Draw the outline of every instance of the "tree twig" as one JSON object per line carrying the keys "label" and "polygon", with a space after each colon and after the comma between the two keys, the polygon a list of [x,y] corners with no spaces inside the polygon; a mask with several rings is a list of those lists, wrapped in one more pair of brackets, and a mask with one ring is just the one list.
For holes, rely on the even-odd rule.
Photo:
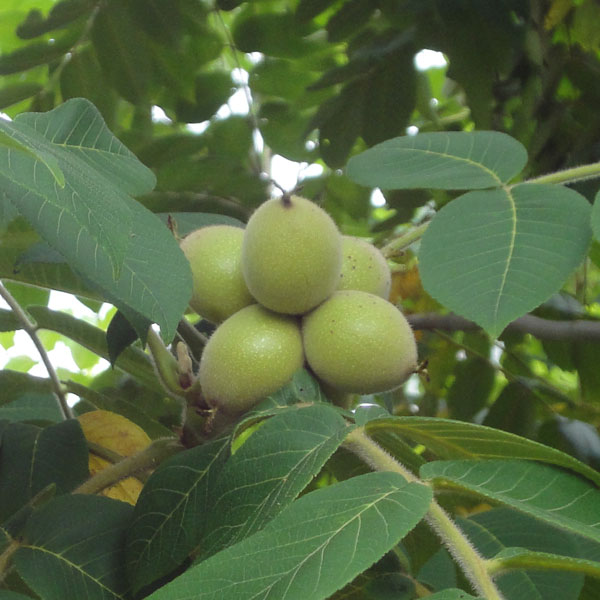
{"label": "tree twig", "polygon": [[37,324],[33,321],[30,318],[12,295],[0,280],[0,295],[7,303],[15,315],[22,324],[25,331],[31,339],[39,353],[48,373],[57,402],[64,419],[74,418],[70,407],[67,402],[65,391],[52,364],[46,351],[37,334]]}
{"label": "tree twig", "polygon": [[[600,321],[588,320],[556,320],[546,319],[532,315],[526,315],[515,320],[506,327],[506,332],[528,333],[541,340],[554,341],[600,341]],[[471,331],[482,329],[475,323],[455,314],[421,313],[405,315],[413,329],[420,330]]]}
{"label": "tree twig", "polygon": [[398,254],[411,245],[411,244],[420,239],[429,225],[429,221],[414,227],[395,238],[381,248],[382,254],[387,258]]}

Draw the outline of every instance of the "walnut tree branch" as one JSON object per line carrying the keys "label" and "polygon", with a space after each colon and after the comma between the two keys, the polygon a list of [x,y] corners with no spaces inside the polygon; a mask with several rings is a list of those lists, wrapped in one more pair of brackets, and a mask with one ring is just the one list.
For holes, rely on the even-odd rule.
{"label": "walnut tree branch", "polygon": [[[528,333],[541,340],[564,341],[600,341],[600,321],[588,320],[551,320],[528,314],[515,320],[506,327],[506,332]],[[415,330],[431,330],[435,329],[449,331],[469,331],[481,329],[476,323],[454,314],[423,313],[419,314],[406,315],[408,321]]]}

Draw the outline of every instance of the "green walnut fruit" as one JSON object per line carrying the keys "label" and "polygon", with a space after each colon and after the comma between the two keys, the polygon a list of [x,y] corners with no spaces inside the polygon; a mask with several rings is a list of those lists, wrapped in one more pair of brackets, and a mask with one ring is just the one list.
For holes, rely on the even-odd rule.
{"label": "green walnut fruit", "polygon": [[246,227],[242,249],[242,270],[249,290],[259,303],[276,312],[288,314],[303,314],[323,301],[336,289],[341,271],[342,255],[342,245],[341,236],[334,222],[325,211],[310,201],[297,196],[285,197],[264,202],[253,214]]}
{"label": "green walnut fruit", "polygon": [[193,294],[189,304],[192,309],[206,319],[214,323],[220,323],[242,308],[256,302],[246,287],[241,268],[241,250],[244,232],[241,228],[225,225],[215,225],[201,228],[189,234],[181,241],[180,246],[190,263],[193,279]]}
{"label": "green walnut fruit", "polygon": [[296,318],[275,313],[259,305],[251,305],[234,314],[217,328],[204,348],[199,367],[199,380],[203,395],[207,402],[225,413],[235,415],[248,410],[259,401],[288,383],[294,373],[303,366],[304,357],[299,323]]}
{"label": "green walnut fruit", "polygon": [[365,292],[348,290],[337,292],[303,318],[302,330],[306,360],[317,376],[330,386],[340,391],[363,394],[376,393],[391,390],[402,384],[417,366],[417,351],[414,335],[403,314],[391,303],[377,296]]}
{"label": "green walnut fruit", "polygon": [[387,300],[389,296],[391,287],[391,271],[381,251],[372,244],[364,240],[349,236],[342,236],[342,252],[343,256],[342,269],[337,289],[342,290],[357,290],[372,293]]}

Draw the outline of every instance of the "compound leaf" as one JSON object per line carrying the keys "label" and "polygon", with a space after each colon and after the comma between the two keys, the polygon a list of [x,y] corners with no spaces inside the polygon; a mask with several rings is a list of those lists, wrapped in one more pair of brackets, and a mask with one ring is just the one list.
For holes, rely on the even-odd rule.
{"label": "compound leaf", "polygon": [[49,502],[33,515],[26,524],[23,543],[15,553],[14,560],[18,572],[28,585],[45,600],[63,600],[67,598],[86,598],[90,600],[125,600],[128,587],[125,571],[124,550],[125,529],[131,518],[131,507],[126,503],[99,496],[71,495],[57,498]]}
{"label": "compound leaf", "polygon": [[473,492],[503,503],[552,525],[580,535],[593,541],[600,542],[600,523],[598,519],[597,508],[600,504],[600,492],[594,485],[572,474],[563,472],[550,466],[538,464],[530,461],[504,460],[468,461],[437,461],[425,464],[421,469],[421,475],[424,479],[432,481],[435,487],[454,488]]}
{"label": "compound leaf", "polygon": [[227,598],[234,600],[277,598],[283,600],[320,600],[328,597],[370,566],[391,548],[419,522],[427,510],[431,499],[431,489],[417,483],[407,483],[402,476],[390,471],[365,474],[306,494],[287,507],[261,531],[226,549],[194,567],[150,596],[148,600],[202,600]]}
{"label": "compound leaf", "polygon": [[426,291],[451,310],[477,323],[493,337],[498,336],[507,324],[536,307],[557,291],[585,256],[591,239],[589,203],[577,193],[565,187],[537,184],[522,184],[509,189],[470,192],[454,200],[439,211],[424,234],[419,255],[419,271]]}
{"label": "compound leaf", "polygon": [[503,133],[491,131],[470,132],[434,132],[394,138],[383,142],[350,159],[347,166],[347,175],[354,181],[363,185],[388,189],[428,188],[473,190],[494,187],[507,183],[522,170],[527,161],[527,152],[520,142]]}

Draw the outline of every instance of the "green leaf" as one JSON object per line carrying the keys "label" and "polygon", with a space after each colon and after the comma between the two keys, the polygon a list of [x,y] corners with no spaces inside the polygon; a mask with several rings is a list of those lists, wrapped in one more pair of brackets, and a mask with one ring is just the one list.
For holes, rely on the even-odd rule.
{"label": "green leaf", "polygon": [[221,439],[181,453],[162,463],[149,479],[143,489],[136,504],[127,537],[127,555],[128,571],[135,591],[169,573],[183,562],[199,541],[207,521],[209,494],[229,454],[228,439]]}
{"label": "green leaf", "polygon": [[369,20],[370,16],[378,7],[374,4],[360,0],[346,0],[339,10],[330,18],[326,25],[329,42],[339,42],[350,36],[359,30],[363,24]]}
{"label": "green leaf", "polygon": [[415,49],[410,45],[404,44],[399,50],[386,56],[377,68],[371,68],[368,79],[362,83],[366,88],[361,135],[368,145],[373,145],[403,133],[408,124],[416,103],[416,76],[414,64]]}
{"label": "green leaf", "polygon": [[567,468],[583,475],[600,486],[600,473],[566,454],[555,449],[513,434],[474,424],[437,418],[409,416],[380,419],[368,422],[364,428],[369,435],[382,431],[393,432],[403,437],[424,445],[433,453],[440,458],[452,459],[497,458],[507,459],[511,458],[544,462]]}
{"label": "green leaf", "polygon": [[600,241],[600,190],[595,197],[591,215],[591,224],[593,233],[595,240]]}
{"label": "green leaf", "polygon": [[[99,260],[105,255],[111,267],[111,278],[119,273],[129,242],[133,215],[126,203],[127,193],[141,193],[152,190],[155,178],[108,130],[96,109],[85,99],[70,100],[49,113],[22,113],[12,123],[0,122],[2,129],[10,136],[42,157],[38,161],[22,153],[16,153],[8,149],[0,154],[0,174],[10,199],[43,237],[77,269],[87,273],[92,279],[99,269]],[[62,187],[57,187],[62,173],[65,181]],[[39,168],[39,161],[48,169]]]}
{"label": "green leaf", "polygon": [[134,219],[131,234],[131,240],[120,278],[115,282],[110,276],[107,266],[96,274],[93,284],[102,294],[106,300],[118,307],[135,327],[140,338],[144,339],[146,332],[143,327],[144,318],[159,324],[161,337],[168,343],[173,339],[178,325],[188,305],[192,290],[192,279],[190,265],[171,232],[161,223],[160,219],[137,202],[128,199]]}
{"label": "green leaf", "polygon": [[303,57],[312,52],[323,47],[317,40],[311,40],[306,37],[310,30],[307,26],[300,25],[291,12],[255,14],[249,11],[243,11],[238,14],[233,25],[233,36],[235,45],[238,50],[245,52],[260,52],[272,57],[296,58]]}
{"label": "green leaf", "polygon": [[0,331],[4,332],[13,331],[17,330],[22,328],[22,323],[11,310],[0,309]]}
{"label": "green leaf", "polygon": [[338,168],[343,166],[356,140],[362,129],[362,122],[364,111],[368,109],[366,105],[366,90],[361,80],[346,85],[340,94],[322,104],[319,111],[313,120],[314,126],[319,126],[319,145],[321,154],[327,165],[332,168]]}
{"label": "green leaf", "polygon": [[0,600],[31,600],[31,596],[24,595],[19,593],[8,590],[0,590]]}
{"label": "green leaf", "polygon": [[[398,572],[397,565],[394,570],[378,572],[378,563],[373,568],[364,572],[343,588],[338,591],[328,600],[413,600],[415,596],[415,582],[413,578]],[[384,557],[379,563],[385,563],[387,557]]]}
{"label": "green leaf", "polygon": [[[121,311],[117,311],[111,320],[107,328],[106,335],[106,341],[110,362],[113,367],[122,352],[139,338],[139,335]],[[146,333],[151,323],[146,320],[144,330]]]}
{"label": "green leaf", "polygon": [[5,419],[9,421],[50,422],[56,423],[60,422],[63,418],[62,412],[58,406],[54,395],[49,393],[45,394],[25,392],[9,403],[3,403],[0,407],[0,420]]}
{"label": "green leaf", "polygon": [[[74,169],[84,166],[78,161],[74,161],[73,157],[77,157],[101,176],[104,187],[107,182],[119,187],[129,195],[135,196],[150,192],[155,184],[155,178],[151,171],[146,167],[109,131],[94,105],[82,98],[69,100],[50,112],[42,113],[22,113],[14,120],[30,127],[47,139],[46,144],[63,160]],[[86,169],[86,177],[91,175]]]}
{"label": "green leaf", "polygon": [[116,105],[119,97],[107,80],[103,73],[95,53],[94,48],[90,45],[84,45],[77,48],[72,54],[71,58],[64,66],[60,74],[60,90],[63,100],[84,97],[91,101],[98,109],[110,127],[115,127]]}
{"label": "green leaf", "polygon": [[25,355],[19,355],[11,358],[6,364],[6,368],[17,371],[27,372],[36,364],[35,360],[29,356]]}
{"label": "green leaf", "polygon": [[254,432],[233,455],[224,467],[215,488],[211,493],[213,504],[209,510],[212,515],[199,546],[201,560],[228,546],[232,545],[260,530],[283,509],[291,503],[316,475],[342,442],[350,430],[337,410],[329,404],[316,404],[312,406],[291,409],[269,419]]}
{"label": "green leaf", "polygon": [[251,409],[243,420],[239,422],[236,432],[236,436],[245,427],[262,420],[266,417],[280,413],[282,407],[292,407],[297,408],[297,404],[306,404],[327,401],[322,394],[318,383],[310,373],[304,369],[299,369],[293,376],[291,382],[262,401]]}
{"label": "green leaf", "polygon": [[229,225],[239,227],[244,227],[244,223],[238,219],[225,215],[213,213],[193,212],[174,212],[170,213],[158,213],[157,215],[166,226],[170,218],[174,222],[177,233],[181,238],[195,230],[207,226],[221,224]]}
{"label": "green leaf", "polygon": [[540,425],[537,434],[537,439],[541,442],[552,446],[597,469],[600,464],[600,436],[594,425],[575,419],[568,419],[560,415],[556,415]]}
{"label": "green leaf", "polygon": [[17,423],[10,424],[2,431],[2,451],[0,455],[0,521],[14,513],[38,492],[51,483],[57,484],[57,493],[66,493],[71,491],[88,477],[88,451],[86,441],[78,421],[71,419],[43,429],[34,426]]}
{"label": "green leaf", "polygon": [[56,184],[61,188],[65,188],[65,177],[56,160],[53,156],[43,149],[35,148],[31,139],[27,139],[27,132],[21,132],[11,124],[2,119],[0,121],[0,145],[8,150],[9,165],[10,163],[10,151],[13,150],[24,154],[45,166],[53,177]]}
{"label": "green leaf", "polygon": [[50,31],[64,27],[91,11],[95,5],[89,0],[63,0],[54,5],[50,11],[47,18],[43,18],[41,12],[36,9],[30,10],[25,20],[17,29],[16,33],[22,39],[30,39],[39,36]]}
{"label": "green leaf", "polygon": [[539,400],[527,384],[517,381],[507,383],[490,408],[483,422],[484,425],[526,437],[532,437],[537,427],[536,418],[536,407]]}
{"label": "green leaf", "polygon": [[[29,312],[40,328],[57,332],[75,341],[102,358],[109,360],[109,355],[104,331],[82,320],[65,313],[39,306],[29,307]],[[129,347],[120,356],[115,366],[132,375],[146,386],[156,390],[159,384],[148,356],[140,348]]]}
{"label": "green leaf", "polygon": [[[426,585],[433,590],[442,590],[448,588],[454,588],[457,584],[457,566],[448,551],[442,547],[433,554],[416,572],[416,579],[422,584]],[[407,551],[411,559],[411,565],[413,564],[411,552]]]}
{"label": "green leaf", "polygon": [[315,155],[314,151],[308,150],[306,146],[305,137],[309,122],[310,113],[300,112],[284,101],[279,100],[261,103],[259,115],[260,130],[266,144],[276,153],[290,160],[301,161],[310,161]]}
{"label": "green leaf", "polygon": [[576,192],[565,187],[536,184],[522,184],[512,188],[467,193],[448,204],[437,213],[423,236],[419,257],[419,271],[426,291],[451,310],[479,324],[493,337],[497,337],[510,322],[536,307],[557,291],[586,255],[591,236],[589,225],[590,209],[588,202]]}
{"label": "green leaf", "polygon": [[249,84],[252,90],[264,97],[275,97],[289,101],[297,100],[306,94],[306,88],[316,80],[316,72],[308,71],[295,61],[269,57],[265,57],[262,61],[255,65],[249,75]]}
{"label": "green leaf", "polygon": [[476,461],[465,460],[463,461],[437,461],[428,463],[421,468],[421,475],[424,479],[432,482],[435,488],[446,489],[450,488],[473,492],[503,503],[552,525],[580,535],[593,541],[600,542],[600,523],[597,517],[597,508],[600,504],[600,491],[590,483],[576,476],[551,467],[529,461],[503,460]]}
{"label": "green leaf", "polygon": [[232,93],[234,86],[229,72],[225,71],[212,71],[198,74],[195,79],[195,102],[190,102],[182,99],[178,101],[175,109],[177,120],[182,122],[193,123],[197,123],[202,122],[211,118],[223,104],[225,104]]}
{"label": "green leaf", "polygon": [[443,189],[480,189],[494,187],[507,183],[522,170],[527,161],[527,152],[520,143],[506,134],[490,131],[470,132],[439,132],[400,137],[385,141],[350,159],[346,171],[350,178],[363,185],[388,189],[432,188]]}
{"label": "green leaf", "polygon": [[71,48],[72,44],[76,41],[73,34],[74,32],[70,32],[67,36],[56,40],[41,42],[36,42],[24,47],[19,48],[13,52],[0,55],[0,75],[7,75],[22,72],[37,66],[47,64],[63,56]]}
{"label": "green leaf", "polygon": [[26,308],[32,305],[38,305],[45,306],[48,304],[49,296],[49,291],[41,288],[23,285],[19,283],[9,281],[5,283],[5,287],[21,306],[21,307]]}
{"label": "green leaf", "polygon": [[0,88],[0,110],[36,95],[44,88],[41,84],[33,82],[24,82],[8,85]]}
{"label": "green leaf", "polygon": [[68,392],[78,395],[81,400],[74,409],[78,414],[92,410],[102,409],[122,415],[142,428],[148,435],[152,439],[162,438],[172,436],[173,432],[166,426],[159,422],[158,418],[168,412],[168,407],[164,406],[164,402],[160,399],[162,411],[161,415],[150,414],[147,393],[144,398],[145,404],[140,403],[134,395],[116,392],[110,389],[103,389],[102,393],[72,381],[68,381],[65,385]]}
{"label": "green leaf", "polygon": [[265,529],[204,561],[148,597],[152,600],[215,599],[247,600],[273,597],[287,600],[324,599],[353,579],[391,548],[422,519],[431,499],[431,490],[422,485],[406,482],[398,473],[380,472],[366,474],[307,494],[290,505],[269,523]]}
{"label": "green leaf", "polygon": [[[28,249],[39,243],[46,244],[47,249],[51,248],[44,242],[39,242],[39,237],[22,217],[13,220],[9,210],[14,210],[14,217],[18,214],[12,203],[6,200],[4,205],[9,209],[8,213],[0,207],[0,230],[2,230],[2,220],[4,216],[11,222],[0,236],[0,278],[7,279],[46,288],[59,290],[90,297],[100,298],[100,296],[90,290],[65,262],[60,263],[54,262],[44,263],[27,261]],[[50,258],[61,256],[58,252],[52,249]],[[21,258],[25,259],[24,263],[18,264]],[[34,251],[32,256],[37,259]]]}
{"label": "green leaf", "polygon": [[119,2],[111,2],[101,7],[94,19],[91,31],[91,37],[98,60],[105,75],[121,96],[133,104],[142,105],[146,103],[156,76],[156,69],[152,60],[152,54],[148,38],[133,17],[132,12],[127,4]]}
{"label": "green leaf", "polygon": [[334,4],[335,0],[299,0],[298,4],[296,8],[295,16],[299,23],[309,21],[326,10],[332,5]]}
{"label": "green leaf", "polygon": [[496,373],[496,368],[486,359],[476,356],[457,363],[454,371],[455,379],[447,391],[446,400],[449,410],[449,416],[458,420],[471,420],[478,411],[485,406],[494,385]]}
{"label": "green leaf", "polygon": [[40,378],[25,373],[2,369],[0,372],[0,388],[2,391],[0,398],[0,406],[10,403],[25,394],[33,394],[39,396],[45,395],[52,396],[52,385],[49,379]]}
{"label": "green leaf", "polygon": [[[457,523],[482,555],[494,563],[497,556],[515,550],[559,554],[565,556],[576,556],[579,551],[580,539],[563,530],[551,527],[535,518],[508,508],[497,508],[473,515],[467,519],[459,518]],[[505,598],[536,598],[542,600],[577,600],[584,579],[580,574],[555,571],[541,571],[523,568],[505,572],[494,572],[495,578]]]}
{"label": "green leaf", "polygon": [[14,562],[18,572],[28,585],[45,600],[64,600],[68,598],[85,598],[89,600],[125,600],[128,587],[125,569],[124,551],[125,531],[131,517],[131,507],[126,503],[99,496],[72,495],[54,499],[37,511],[28,521],[25,529],[23,542],[14,555]]}

